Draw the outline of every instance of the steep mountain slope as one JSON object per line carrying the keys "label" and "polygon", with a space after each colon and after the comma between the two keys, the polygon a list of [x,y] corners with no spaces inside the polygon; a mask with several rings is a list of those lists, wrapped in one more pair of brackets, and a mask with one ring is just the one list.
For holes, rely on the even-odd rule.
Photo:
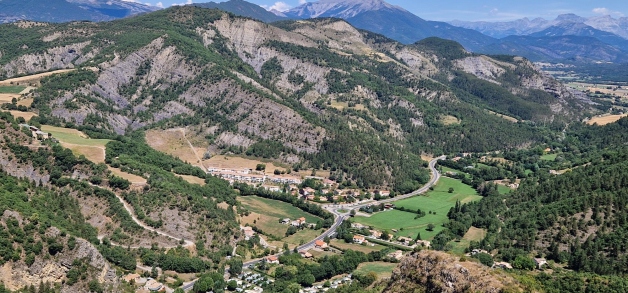
{"label": "steep mountain slope", "polygon": [[27,20],[45,22],[62,22],[88,20],[89,21],[105,21],[127,17],[132,15],[154,11],[158,9],[157,7],[149,6],[131,1],[117,0],[48,0],[44,1],[36,0],[2,0],[0,3],[0,23],[5,23],[23,20]]}
{"label": "steep mountain slope", "polygon": [[217,3],[216,2],[200,3],[192,4],[192,5],[203,8],[214,8],[233,13],[234,15],[249,17],[263,21],[268,23],[288,19],[284,16],[279,16],[274,13],[267,10],[255,4],[242,0],[229,0],[229,1]]}
{"label": "steep mountain slope", "polygon": [[412,43],[428,37],[438,37],[457,41],[466,48],[472,51],[495,41],[494,39],[472,30],[459,28],[443,22],[426,21],[402,8],[388,3],[382,0],[370,0],[366,1],[350,0],[323,0],[315,2],[310,2],[283,13],[290,18],[303,19],[322,17],[332,17],[344,19],[356,27],[381,34],[406,44]]}
{"label": "steep mountain slope", "polygon": [[[390,186],[399,191],[408,191],[424,182],[427,174],[419,157],[423,153],[488,150],[520,146],[543,137],[545,133],[534,128],[534,121],[562,123],[578,116],[586,107],[559,83],[551,83],[529,63],[513,59],[501,61],[487,57],[483,63],[471,61],[455,66],[462,59],[479,56],[468,53],[458,45],[440,46],[437,40],[406,46],[379,35],[356,29],[344,21],[336,19],[279,22],[274,26],[213,10],[190,7],[176,7],[146,15],[107,23],[66,24],[21,28],[20,24],[4,26],[0,32],[9,42],[0,45],[2,75],[6,77],[57,68],[82,68],[66,75],[47,79],[36,93],[34,106],[46,123],[78,125],[105,135],[124,134],[143,128],[188,127],[189,134],[205,142],[210,153],[245,153],[300,166],[330,170],[338,181],[350,180],[363,187]],[[531,121],[531,124],[514,124],[490,113],[486,109]],[[486,63],[499,72],[493,81],[482,80]],[[460,124],[442,123],[446,116],[456,116]],[[517,101],[518,108],[508,106],[508,101]]]}

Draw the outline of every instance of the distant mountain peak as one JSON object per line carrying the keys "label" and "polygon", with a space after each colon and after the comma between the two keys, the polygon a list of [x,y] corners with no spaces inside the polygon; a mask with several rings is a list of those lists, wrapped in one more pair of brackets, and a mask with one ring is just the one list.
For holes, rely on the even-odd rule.
{"label": "distant mountain peak", "polygon": [[563,14],[559,15],[556,19],[556,21],[565,21],[580,22],[584,22],[588,19],[585,18],[572,13],[568,13],[570,14]]}
{"label": "distant mountain peak", "polygon": [[306,3],[290,10],[285,14],[290,15],[300,18],[306,18],[327,17],[332,16],[342,18],[350,18],[362,13],[370,11],[375,11],[385,9],[398,10],[406,12],[406,10],[398,6],[390,4],[382,0],[323,0],[319,1]]}

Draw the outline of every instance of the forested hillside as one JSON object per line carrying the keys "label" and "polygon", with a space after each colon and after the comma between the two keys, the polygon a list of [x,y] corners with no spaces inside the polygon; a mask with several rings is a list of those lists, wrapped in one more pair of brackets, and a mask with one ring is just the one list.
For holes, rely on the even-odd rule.
{"label": "forested hillside", "polygon": [[578,164],[562,175],[538,174],[523,181],[518,190],[508,195],[490,193],[480,202],[463,205],[449,212],[449,229],[440,235],[442,240],[452,237],[461,237],[470,226],[488,229],[488,237],[472,246],[499,251],[498,257],[506,261],[514,261],[518,256],[533,253],[564,264],[569,268],[577,271],[601,274],[625,274],[628,257],[625,241],[627,225],[625,208],[628,198],[627,157],[628,151],[625,147],[628,119],[624,118],[617,123],[601,127],[583,126],[568,132],[559,149],[570,155],[563,158]]}
{"label": "forested hillside", "polygon": [[[0,44],[0,76],[9,77],[58,68],[78,68],[73,72],[48,78],[34,94],[33,110],[39,114],[41,122],[80,128],[94,137],[110,137],[137,129],[187,127],[191,135],[206,142],[208,153],[242,153],[290,163],[296,167],[330,170],[339,181],[350,180],[362,187],[390,186],[399,191],[408,191],[425,182],[426,175],[419,155],[467,151],[485,151],[522,146],[546,137],[587,110],[586,103],[558,83],[540,73],[528,62],[521,59],[494,58],[466,53],[460,46],[426,42],[406,46],[381,36],[358,30],[338,18],[279,22],[273,26],[220,11],[193,7],[176,7],[141,16],[105,23],[43,24],[39,26],[4,25],[0,36],[7,41]],[[491,113],[499,113],[519,119],[522,123],[514,123]],[[538,122],[550,128],[537,127]]]}

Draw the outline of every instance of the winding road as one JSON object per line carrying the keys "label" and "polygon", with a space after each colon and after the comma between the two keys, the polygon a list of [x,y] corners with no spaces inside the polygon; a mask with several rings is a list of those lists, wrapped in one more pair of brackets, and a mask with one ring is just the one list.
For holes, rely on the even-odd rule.
{"label": "winding road", "polygon": [[[343,221],[350,217],[350,210],[358,210],[362,207],[374,204],[389,203],[405,199],[424,193],[437,183],[441,177],[440,173],[436,170],[435,166],[438,161],[446,159],[445,155],[429,161],[429,168],[432,172],[431,179],[426,185],[419,189],[407,194],[398,196],[384,200],[367,202],[368,203],[356,204],[348,204],[336,205],[332,204],[323,206],[323,208],[335,215],[335,222],[328,230],[309,242],[297,247],[297,250],[307,250],[314,247],[316,241],[321,240],[328,236],[331,236],[336,233],[337,228],[343,223]],[[243,263],[243,268],[263,262],[264,258]],[[195,281],[189,283],[182,286],[181,288],[185,290],[191,289],[194,285]],[[345,210],[346,212],[340,214],[339,210]],[[281,254],[277,254],[274,256],[278,256]]]}

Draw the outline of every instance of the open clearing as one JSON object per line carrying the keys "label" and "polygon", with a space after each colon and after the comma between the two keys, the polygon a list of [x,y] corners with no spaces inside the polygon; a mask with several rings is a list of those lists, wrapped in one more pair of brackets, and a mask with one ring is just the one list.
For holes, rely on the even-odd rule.
{"label": "open clearing", "polygon": [[364,110],[366,109],[364,105],[360,104],[357,104],[353,107],[349,107],[349,103],[348,102],[344,102],[332,101],[330,107],[334,108],[341,111],[346,108],[351,108],[357,110]]}
{"label": "open clearing", "polygon": [[475,241],[479,242],[486,237],[487,232],[485,229],[481,229],[474,227],[470,227],[470,228],[460,241],[452,241],[449,243],[452,247],[452,250],[454,253],[461,254],[465,253],[465,249],[469,247],[471,241]]}
{"label": "open clearing", "polygon": [[23,99],[18,101],[17,104],[19,106],[23,106],[30,107],[32,104],[34,100],[33,98],[26,98],[28,99]]}
{"label": "open clearing", "polygon": [[628,115],[628,114],[623,114],[625,115],[610,115],[599,117],[594,117],[590,119],[587,123],[589,125],[593,125],[597,124],[597,125],[601,126],[616,122],[622,118],[627,117]]}
{"label": "open clearing", "polygon": [[[281,224],[280,221],[285,218],[289,218],[293,220],[301,217],[305,217],[307,223],[315,223],[321,219],[305,212],[287,203],[279,201],[253,196],[239,196],[239,201],[251,212],[249,216],[240,218],[242,225],[247,224],[256,226],[265,233],[274,235],[280,238],[283,238],[289,226]],[[292,244],[298,244],[301,239],[308,241],[320,234],[320,231],[306,229],[285,239],[285,241]],[[304,239],[313,235],[315,236],[308,239]]]}
{"label": "open clearing", "polygon": [[456,125],[461,123],[461,121],[457,118],[453,116],[449,115],[447,115],[440,117],[439,120],[442,123],[447,126],[450,125]]}
{"label": "open clearing", "polygon": [[76,70],[74,69],[65,69],[63,70],[59,70],[43,73],[32,75],[14,78],[9,79],[1,81],[0,82],[0,86],[26,85],[30,84],[31,83],[37,83],[43,78],[54,74],[65,73]]}
{"label": "open clearing", "polygon": [[287,203],[275,200],[268,199],[255,196],[241,196],[237,199],[249,210],[257,213],[279,218],[280,219],[286,218],[297,219],[301,217],[305,217],[308,223],[315,223],[321,219],[313,215],[307,213]]}
{"label": "open clearing", "polygon": [[190,147],[185,137],[182,129],[169,129],[167,130],[150,130],[146,132],[146,141],[153,149],[176,157],[195,166],[203,167],[196,155],[197,154],[202,157],[205,150],[201,148],[195,148],[196,154],[194,152]]}
{"label": "open clearing", "polygon": [[11,113],[12,117],[13,116],[16,118],[21,117],[25,119],[25,121],[29,121],[32,117],[37,116],[38,116],[37,114],[30,112],[25,112],[10,110],[12,111],[7,111]]}
{"label": "open clearing", "polygon": [[557,158],[558,154],[547,154],[540,157],[541,160],[553,161]]}
{"label": "open clearing", "polygon": [[519,121],[516,118],[501,114],[488,110],[488,112],[492,114],[507,120],[513,122],[513,123],[517,123]]}
{"label": "open clearing", "polygon": [[[59,140],[62,146],[71,150],[77,155],[84,155],[89,160],[95,163],[104,163],[105,159],[106,144],[111,140],[103,139],[91,139],[81,131],[73,129],[42,125],[41,129],[45,132],[51,133],[53,137]],[[142,185],[148,183],[145,178],[132,174],[124,172],[118,168],[114,168],[109,166],[109,170],[115,175],[130,181],[133,184],[138,184]]]}
{"label": "open clearing", "polygon": [[356,244],[350,243],[346,243],[344,240],[334,239],[331,241],[331,245],[338,248],[342,250],[348,250],[359,251],[367,254],[374,251],[380,251],[384,249],[387,247],[377,244],[374,246],[367,246]]}
{"label": "open clearing", "polygon": [[51,126],[46,125],[42,125],[41,129],[45,132],[52,133],[53,137],[61,141],[66,143],[84,146],[96,146],[103,147],[111,140],[103,139],[91,139],[86,135],[80,131],[75,129],[71,129]]}
{"label": "open clearing", "polygon": [[390,278],[392,274],[393,269],[397,267],[397,264],[393,263],[381,262],[370,262],[368,263],[363,263],[358,266],[358,268],[353,272],[365,275],[369,273],[369,272],[373,272],[377,274],[378,279],[386,278]]}
{"label": "open clearing", "polygon": [[[441,177],[434,189],[423,196],[417,196],[407,199],[395,202],[396,206],[415,211],[419,208],[427,214],[423,217],[414,220],[416,214],[412,212],[407,212],[395,210],[381,212],[369,217],[355,217],[353,221],[371,226],[380,230],[388,230],[397,229],[400,231],[395,235],[415,238],[419,232],[422,239],[427,240],[431,239],[439,232],[443,229],[442,224],[448,221],[447,214],[452,207],[454,207],[457,200],[463,203],[480,200],[481,198],[472,187],[464,184],[461,181],[445,177]],[[427,231],[427,225],[431,223],[435,225],[434,231]],[[454,188],[453,194],[448,192],[449,188]]]}
{"label": "open clearing", "polygon": [[17,99],[21,96],[18,94],[12,94],[4,93],[0,93],[0,104],[6,104],[11,103],[13,98]]}
{"label": "open clearing", "polygon": [[145,178],[132,174],[121,171],[119,168],[114,168],[110,166],[109,165],[109,170],[115,175],[129,181],[133,184],[138,184],[142,185],[147,183],[147,181]]}
{"label": "open clearing", "polygon": [[[217,155],[207,160],[203,161],[205,166],[209,167],[222,168],[226,168],[241,169],[246,168],[255,170],[258,164],[262,164],[266,165],[265,174],[268,175],[273,175],[275,169],[282,171],[287,171],[287,168],[278,164],[268,161],[264,161],[240,157],[236,156],[222,155]],[[308,175],[311,175],[311,171],[309,173]]]}
{"label": "open clearing", "polygon": [[204,179],[199,178],[195,176],[187,175],[178,175],[178,174],[176,175],[182,178],[189,183],[193,184],[197,184],[202,186],[206,184]]}
{"label": "open clearing", "polygon": [[305,228],[290,236],[283,239],[282,241],[287,242],[285,243],[296,245],[300,245],[312,240],[313,239],[320,235],[324,230],[316,230]]}
{"label": "open clearing", "polygon": [[5,94],[18,94],[20,93],[28,87],[25,86],[0,86],[0,93]]}

